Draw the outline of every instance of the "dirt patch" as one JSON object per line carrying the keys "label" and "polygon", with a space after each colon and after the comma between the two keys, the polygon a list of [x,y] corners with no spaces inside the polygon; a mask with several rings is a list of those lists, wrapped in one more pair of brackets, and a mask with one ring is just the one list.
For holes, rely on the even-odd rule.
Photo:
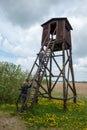
{"label": "dirt patch", "polygon": [[0,114],[0,130],[26,130],[25,125],[24,127],[24,122],[20,121],[18,117],[16,116],[11,117],[8,113],[5,112],[5,113],[1,111]]}

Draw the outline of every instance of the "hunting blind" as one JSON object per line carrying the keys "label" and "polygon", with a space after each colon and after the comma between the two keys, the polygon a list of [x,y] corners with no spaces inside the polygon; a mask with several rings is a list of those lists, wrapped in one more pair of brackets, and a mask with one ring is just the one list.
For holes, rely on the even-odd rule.
{"label": "hunting blind", "polygon": [[[31,108],[36,104],[40,97],[52,99],[62,100],[64,105],[63,106],[65,110],[67,107],[67,101],[71,99],[73,99],[74,102],[76,102],[76,92],[75,85],[73,68],[72,57],[72,49],[71,36],[71,32],[72,28],[67,18],[53,18],[49,20],[41,25],[43,30],[42,35],[41,43],[41,47],[39,53],[43,50],[45,52],[43,57],[42,58],[43,68],[41,68],[38,61],[39,60],[39,56],[38,54],[34,63],[28,76],[28,79],[32,80],[31,79],[31,75],[33,75],[32,84],[32,86],[30,90],[27,98],[26,103],[30,100],[30,106]],[[59,97],[58,94],[58,92],[56,98],[55,95],[53,92],[55,88],[58,83],[62,85],[62,93]],[[45,84],[43,84],[43,80],[45,80]],[[57,90],[55,91],[57,92]]]}
{"label": "hunting blind", "polygon": [[[71,46],[71,32],[72,28],[67,18],[52,18],[52,19],[48,21],[41,25],[43,27],[42,40],[42,47],[43,45],[47,46],[47,45],[50,40],[54,41],[54,45],[55,43],[53,51],[57,51],[62,50],[62,43],[65,42],[63,43],[67,44],[67,48],[68,50]],[[45,44],[44,42],[45,40]]]}

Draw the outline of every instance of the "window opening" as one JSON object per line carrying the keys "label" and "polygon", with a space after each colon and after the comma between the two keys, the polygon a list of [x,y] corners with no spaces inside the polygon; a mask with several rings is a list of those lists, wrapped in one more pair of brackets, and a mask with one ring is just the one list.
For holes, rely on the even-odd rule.
{"label": "window opening", "polygon": [[52,23],[50,25],[50,39],[55,40],[56,38],[56,22]]}

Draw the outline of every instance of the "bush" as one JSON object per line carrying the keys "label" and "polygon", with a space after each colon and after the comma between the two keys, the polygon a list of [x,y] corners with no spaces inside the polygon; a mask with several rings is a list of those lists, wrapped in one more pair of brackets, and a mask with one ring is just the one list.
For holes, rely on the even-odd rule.
{"label": "bush", "polygon": [[3,102],[10,103],[15,101],[17,97],[19,92],[18,90],[22,84],[25,77],[26,73],[22,71],[20,65],[17,66],[12,63],[4,62],[0,62],[0,102],[3,103]]}

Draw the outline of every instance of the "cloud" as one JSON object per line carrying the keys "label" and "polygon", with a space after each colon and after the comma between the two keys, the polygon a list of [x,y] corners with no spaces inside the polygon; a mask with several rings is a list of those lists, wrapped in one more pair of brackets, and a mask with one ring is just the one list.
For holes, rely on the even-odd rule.
{"label": "cloud", "polygon": [[[56,0],[52,1],[48,0],[32,0],[32,2],[28,0],[9,0],[5,1],[7,0],[4,0],[0,1],[0,3],[1,11],[4,12],[5,17],[11,22],[12,22],[13,25],[17,25],[25,28],[30,27],[30,26],[35,24],[37,22],[41,22],[43,21],[45,17],[49,17],[50,16],[52,17],[51,13],[53,14],[57,14],[57,17],[62,14],[62,15],[66,14],[63,12],[65,12],[69,9],[66,9],[67,5],[70,10],[71,8],[71,1],[69,0],[66,1],[62,0],[60,1]],[[72,3],[76,3],[76,1],[74,0],[73,1]],[[53,13],[54,12],[56,13]]]}
{"label": "cloud", "polygon": [[75,65],[74,63],[74,68],[75,80],[78,81],[87,81],[87,57],[83,58],[85,59],[81,58],[77,59],[77,63]]}
{"label": "cloud", "polygon": [[42,0],[32,0],[32,2],[28,0],[7,0],[9,1],[4,0],[0,2],[0,6],[1,8],[4,12],[6,18],[11,21],[14,25],[18,25],[22,27],[28,27],[33,24],[35,24],[36,21],[41,21],[41,19],[46,15],[44,14],[48,14],[49,10],[49,7],[56,2],[57,2],[57,0],[55,0],[55,2],[53,2],[49,0],[48,1],[44,0],[40,1]]}
{"label": "cloud", "polygon": [[73,18],[72,16],[72,20],[70,21],[72,21],[74,30],[73,30],[72,34],[73,44],[72,42],[73,46],[73,51],[76,58],[78,57],[78,58],[82,57],[86,57],[87,55],[87,50],[86,52],[87,44],[87,32],[85,31],[87,26],[87,18],[84,17],[83,19],[79,17],[80,18],[74,18],[76,17]]}
{"label": "cloud", "polygon": [[[15,30],[11,33],[13,33],[13,35],[10,33],[7,34],[7,36],[0,35],[0,49],[4,51],[9,52],[16,55],[25,56],[25,57],[30,55],[30,56],[34,54],[36,51],[36,54],[38,50],[39,52],[38,47],[40,48],[41,44],[41,38],[40,38],[41,36],[37,34],[40,34],[41,30],[40,26],[38,25],[35,26],[30,28],[26,30],[23,30],[18,28],[14,29],[14,27],[9,30],[11,32],[13,30]],[[14,34],[14,39],[13,37]]]}
{"label": "cloud", "polygon": [[84,70],[86,69],[87,64],[86,59],[87,61],[87,50],[86,52],[87,44],[87,34],[86,30],[87,26],[87,1],[85,0],[81,1],[77,0],[70,1],[70,0],[63,1],[65,0],[58,1],[60,0],[31,0],[33,1],[25,0],[0,0],[0,61],[1,61],[5,60],[10,62],[10,61],[17,64],[21,64],[23,68],[30,68],[32,65],[36,56],[36,55],[39,51],[41,44],[42,29],[40,25],[48,20],[53,17],[67,17],[69,20],[73,28],[72,35],[72,52],[75,70],[76,77],[81,80],[81,78],[78,74],[84,75],[84,79],[86,79],[87,75]]}

